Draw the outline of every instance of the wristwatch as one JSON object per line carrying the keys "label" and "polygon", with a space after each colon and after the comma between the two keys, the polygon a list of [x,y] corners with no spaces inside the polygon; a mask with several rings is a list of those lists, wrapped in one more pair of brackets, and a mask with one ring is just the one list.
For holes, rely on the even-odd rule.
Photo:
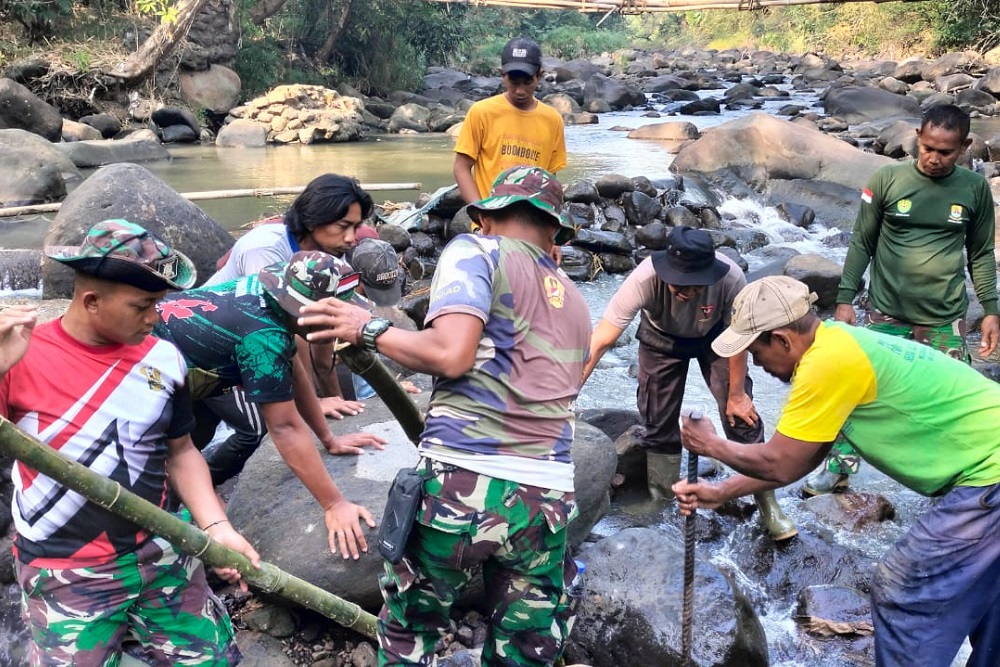
{"label": "wristwatch", "polygon": [[376,344],[376,339],[392,326],[392,322],[385,318],[375,317],[370,320],[362,327],[361,332],[362,343],[364,348],[373,352],[377,351]]}

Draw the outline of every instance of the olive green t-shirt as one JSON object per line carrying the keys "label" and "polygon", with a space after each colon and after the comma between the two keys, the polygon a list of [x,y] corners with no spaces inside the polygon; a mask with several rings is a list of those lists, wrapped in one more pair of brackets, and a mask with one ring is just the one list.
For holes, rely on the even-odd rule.
{"label": "olive green t-shirt", "polygon": [[929,178],[917,170],[915,161],[879,168],[862,193],[862,200],[839,287],[837,303],[850,303],[861,286],[864,270],[871,261],[870,302],[881,312],[909,323],[928,326],[941,326],[964,316],[968,306],[964,274],[968,265],[977,295],[987,315],[998,313],[994,245],[994,206],[989,186],[981,175],[958,166],[945,178]]}

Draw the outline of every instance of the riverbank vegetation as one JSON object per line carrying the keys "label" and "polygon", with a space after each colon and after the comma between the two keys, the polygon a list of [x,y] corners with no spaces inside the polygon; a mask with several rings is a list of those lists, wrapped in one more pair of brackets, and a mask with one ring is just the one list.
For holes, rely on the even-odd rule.
{"label": "riverbank vegetation", "polygon": [[[346,81],[364,93],[384,94],[395,89],[418,89],[426,65],[449,65],[480,74],[494,73],[503,42],[517,34],[531,35],[541,42],[546,53],[566,59],[609,53],[632,46],[766,49],[798,53],[816,50],[839,58],[845,55],[899,59],[913,54],[932,55],[947,50],[971,48],[984,51],[1000,44],[1000,0],[926,0],[922,2],[825,4],[738,12],[721,10],[611,17],[598,26],[601,16],[568,10],[528,10],[400,0],[231,0],[239,43],[235,65],[248,98],[280,83],[314,83],[332,86]],[[0,66],[31,56],[61,59],[66,66],[83,71],[106,67],[110,62],[124,59],[159,22],[175,20],[178,6],[199,0],[0,0]]]}

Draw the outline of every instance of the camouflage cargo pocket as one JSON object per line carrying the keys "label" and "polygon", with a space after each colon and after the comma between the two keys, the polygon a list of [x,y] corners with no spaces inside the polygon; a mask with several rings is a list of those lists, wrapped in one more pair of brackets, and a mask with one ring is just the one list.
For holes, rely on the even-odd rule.
{"label": "camouflage cargo pocket", "polygon": [[469,565],[464,562],[467,551],[478,528],[480,513],[477,509],[467,506],[457,500],[426,494],[416,517],[419,524],[437,533],[422,532],[423,545],[428,554],[432,554],[437,565],[458,569],[464,569]]}

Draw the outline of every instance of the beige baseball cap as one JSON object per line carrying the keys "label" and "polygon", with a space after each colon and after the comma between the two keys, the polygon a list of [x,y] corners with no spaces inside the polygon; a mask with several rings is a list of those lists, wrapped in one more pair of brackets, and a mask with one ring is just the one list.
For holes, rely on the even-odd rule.
{"label": "beige baseball cap", "polygon": [[804,283],[786,276],[768,276],[752,282],[745,286],[735,298],[730,326],[721,333],[712,343],[712,348],[720,357],[731,357],[743,351],[764,332],[774,330],[788,325],[807,314],[818,298]]}

